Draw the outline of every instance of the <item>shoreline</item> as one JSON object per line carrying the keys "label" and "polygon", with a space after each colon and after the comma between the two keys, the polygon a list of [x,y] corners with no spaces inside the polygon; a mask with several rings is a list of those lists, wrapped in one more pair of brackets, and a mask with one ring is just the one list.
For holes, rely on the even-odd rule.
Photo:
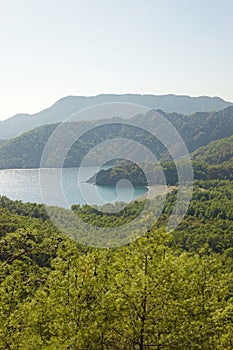
{"label": "shoreline", "polygon": [[142,195],[132,200],[131,202],[138,201],[142,201],[146,199],[152,199],[159,195],[165,195],[168,193],[172,192],[172,190],[177,189],[177,186],[158,185],[157,185],[153,185],[151,186],[147,186],[148,191]]}

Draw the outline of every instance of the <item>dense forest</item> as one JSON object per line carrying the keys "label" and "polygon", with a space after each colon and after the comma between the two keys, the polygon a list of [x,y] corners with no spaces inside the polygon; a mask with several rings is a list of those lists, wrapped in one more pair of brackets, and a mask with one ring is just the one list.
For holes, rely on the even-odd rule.
{"label": "dense forest", "polygon": [[[159,218],[144,236],[123,247],[100,249],[84,246],[60,234],[49,219],[44,205],[12,201],[5,197],[0,197],[0,262],[1,266],[0,293],[0,349],[36,350],[41,349],[72,349],[115,350],[176,349],[231,350],[233,346],[233,193],[232,181],[195,181],[193,198],[186,216],[174,232],[166,232],[165,226],[176,199],[176,190],[168,194],[165,207]],[[93,207],[74,205],[70,210],[95,226],[119,226],[131,219],[143,208],[143,202],[131,202],[121,213],[100,214]],[[158,206],[158,201],[155,197],[152,201],[152,208]]]}
{"label": "dense forest", "polygon": [[[218,97],[212,97],[204,96],[194,97],[170,94],[166,95],[150,95],[128,94],[117,95],[115,94],[102,94],[100,95],[87,97],[85,96],[67,96],[60,99],[50,107],[37,113],[32,115],[26,114],[19,114],[0,122],[0,139],[7,139],[15,137],[34,128],[47,124],[60,122],[65,120],[75,113],[87,108],[102,104],[121,103],[125,103],[143,106],[150,109],[154,108],[163,110],[168,113],[170,112],[174,112],[186,114],[191,114],[200,111],[219,111],[233,104]],[[92,114],[92,120],[99,119],[96,114]]]}
{"label": "dense forest", "polygon": [[[163,179],[161,176],[161,168],[166,180],[166,185],[177,185],[179,181],[176,166],[174,161],[162,161],[159,163],[149,163],[143,164],[144,173],[138,164],[136,164],[129,161],[118,159],[110,168],[101,170],[93,177],[89,179],[89,182],[99,185],[115,186],[120,180],[125,179],[130,181],[135,186],[145,186],[159,184],[163,184]],[[226,180],[233,180],[233,136],[228,137],[219,139],[199,148],[191,153],[194,180],[209,180],[213,179]]]}
{"label": "dense forest", "polygon": [[[165,147],[142,127],[147,123],[147,129],[154,130],[153,114],[149,114],[143,121],[140,116],[133,117],[135,128],[129,127],[116,117],[111,125],[101,126],[99,121],[90,121],[66,124],[66,138],[72,137],[76,132],[84,134],[71,147],[64,161],[64,167],[79,166],[84,156],[100,142],[118,137],[131,139],[140,143],[153,152],[160,161],[161,169],[156,163],[144,162],[145,174],[140,165],[117,158],[109,163],[112,167],[99,172],[88,181],[103,185],[116,185],[120,179],[129,180],[135,187],[161,184],[160,171],[165,175],[166,184],[174,186],[166,196],[165,206],[160,194],[148,200],[136,200],[128,204],[123,203],[107,204],[100,210],[99,206],[74,205],[69,209],[49,207],[39,204],[13,201],[4,196],[0,196],[0,350],[144,350],[148,349],[181,350],[232,350],[233,346],[233,157],[233,108],[229,107],[221,112],[202,112],[189,116],[162,113],[179,131],[191,153],[194,176],[193,196],[186,214],[181,223],[170,233],[166,228],[176,203],[178,178],[175,162],[171,160]],[[39,167],[42,153],[47,141],[59,124],[51,124],[40,127],[11,140],[0,141],[0,168],[26,168]],[[52,162],[47,166],[55,166],[63,145],[57,144],[51,155]],[[89,165],[104,161],[106,153],[93,152]],[[50,215],[55,213],[60,225],[67,228],[66,235],[53,223]],[[143,229],[148,219],[151,223],[150,229]],[[110,227],[115,235],[110,237],[106,234]],[[103,236],[99,236],[97,228],[103,229]],[[108,150],[114,158],[114,146]],[[139,225],[130,225],[138,217]],[[73,225],[74,218],[79,218],[78,225]],[[94,242],[98,242],[102,248],[96,248]],[[150,204],[144,213],[146,203]]]}
{"label": "dense forest", "polygon": [[[64,135],[64,142],[73,136],[76,131],[78,135],[82,135],[72,146],[66,156],[64,162],[64,167],[73,167],[80,166],[82,160],[85,155],[97,145],[106,140],[117,138],[131,139],[143,145],[152,152],[158,159],[169,160],[169,153],[161,142],[150,133],[145,131],[145,126],[152,132],[158,127],[155,114],[149,113],[144,116],[136,116],[132,118],[132,122],[137,126],[132,127],[128,126],[119,118],[115,118],[115,124],[101,126],[99,121],[93,121],[66,123]],[[233,107],[228,107],[222,111],[214,112],[199,112],[189,116],[175,113],[167,114],[161,111],[160,112],[163,116],[175,126],[183,139],[189,151],[192,152],[212,141],[222,138],[228,137],[233,134]],[[45,146],[50,136],[60,124],[50,124],[35,129],[12,139],[0,143],[0,169],[9,168],[38,168],[40,165],[41,157]],[[106,151],[103,146],[100,152],[93,153],[88,165],[102,164],[106,158]],[[54,148],[50,163],[46,167],[51,167],[56,166],[58,154],[62,152],[63,148],[63,144],[56,144]],[[107,150],[114,156],[115,148]],[[131,154],[137,151],[131,149]],[[176,145],[171,145],[171,147],[176,147]]]}
{"label": "dense forest", "polygon": [[[141,169],[139,164],[132,164],[132,162],[120,161],[115,165],[111,166],[110,168],[101,170],[94,176],[88,180],[88,182],[103,186],[115,186],[122,180],[127,180],[135,186],[161,185],[164,184],[164,179],[161,175],[161,168],[164,175],[168,186],[179,185],[179,178],[177,172],[176,166],[174,162],[161,162],[161,164],[144,164],[143,167],[144,171]],[[193,161],[192,163],[194,179],[199,180],[233,180],[233,162],[230,161],[212,165],[202,161]]]}
{"label": "dense forest", "polygon": [[233,350],[233,67],[233,0],[213,1],[111,0],[50,0],[0,0],[1,97],[0,120],[0,350]]}
{"label": "dense forest", "polygon": [[233,135],[229,136],[231,137],[222,138],[215,141],[210,142],[206,147],[201,147],[195,151],[193,153],[193,159],[202,161],[212,165],[220,164],[224,162],[233,162]]}

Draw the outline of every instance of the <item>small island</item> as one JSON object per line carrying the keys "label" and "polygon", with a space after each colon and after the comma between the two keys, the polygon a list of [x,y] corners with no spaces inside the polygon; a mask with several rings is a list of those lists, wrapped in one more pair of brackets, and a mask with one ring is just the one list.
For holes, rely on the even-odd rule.
{"label": "small island", "polygon": [[[148,183],[145,175],[143,171],[137,164],[130,162],[125,162],[125,163],[118,165],[115,166],[105,170],[101,170],[92,177],[86,182],[91,183],[92,183],[96,185],[107,186],[116,186],[119,181],[123,180],[127,180],[135,187],[147,187]],[[120,184],[124,185],[124,181]]]}
{"label": "small island", "polygon": [[125,183],[127,187],[127,181],[129,181],[133,187],[150,187],[154,185],[165,185],[172,186],[177,185],[178,179],[176,168],[174,162],[162,162],[160,166],[158,163],[153,163],[141,164],[137,164],[132,162],[128,160],[126,161],[124,160],[107,169],[102,169],[89,179],[86,181],[95,185],[106,186],[115,186],[121,181],[121,185],[124,186],[124,182],[120,180],[127,180]]}

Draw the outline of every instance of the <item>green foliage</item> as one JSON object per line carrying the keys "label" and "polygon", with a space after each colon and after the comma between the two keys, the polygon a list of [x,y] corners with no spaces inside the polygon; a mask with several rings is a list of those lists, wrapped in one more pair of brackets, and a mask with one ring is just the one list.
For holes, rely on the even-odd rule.
{"label": "green foliage", "polygon": [[130,183],[134,186],[148,186],[147,180],[145,175],[144,173],[138,165],[128,161],[129,162],[120,163],[120,164],[106,170],[101,170],[92,178],[87,181],[89,182],[93,182],[96,184],[104,186],[116,186],[119,181],[123,179],[126,180],[130,181]]}
{"label": "green foliage", "polygon": [[[138,127],[130,127],[126,125],[124,120],[122,125],[120,118],[115,118],[115,122],[110,125],[98,126],[100,121],[85,121],[66,123],[62,136],[68,140],[74,135],[82,135],[71,147],[66,157],[64,164],[65,167],[72,167],[79,166],[86,153],[102,141],[120,137],[131,139],[142,144],[147,148],[153,152],[158,159],[170,160],[169,154],[163,145],[149,133],[145,131],[145,127],[153,133],[156,129],[157,125],[156,117],[152,114],[148,113],[144,118],[137,116],[131,119]],[[177,129],[184,141],[189,151],[191,152],[202,146],[206,145],[210,142],[217,139],[227,137],[233,135],[233,107],[228,107],[222,111],[216,112],[201,112],[188,116],[175,113],[168,114],[161,112]],[[39,167],[43,150],[49,138],[60,123],[47,125],[34,129],[15,138],[0,144],[0,169],[5,168],[34,168]],[[95,165],[105,161],[106,151],[103,148],[102,152],[94,153],[89,165]],[[62,145],[56,144],[54,147],[54,152],[51,157],[51,161],[48,167],[56,166],[56,161],[58,156],[63,149]],[[176,148],[177,145],[170,145]],[[109,148],[108,152],[112,152]],[[92,130],[87,132],[90,128]]]}
{"label": "green foliage", "polygon": [[217,165],[215,164],[220,164],[224,162],[232,162],[233,160],[233,136],[228,137],[220,139],[209,143],[206,147],[202,147],[193,152],[193,158],[197,160],[205,162],[208,164]]}
{"label": "green foliage", "polygon": [[[61,99],[51,106],[40,112],[33,115],[23,114],[17,114],[16,116],[0,122],[0,139],[3,139],[13,137],[46,123],[55,123],[63,121],[75,113],[81,110],[105,103],[112,103],[116,102],[131,103],[149,108],[158,108],[166,112],[176,111],[178,113],[190,114],[199,111],[219,111],[233,104],[225,101],[218,97],[211,98],[206,96],[195,97],[185,96],[179,96],[171,94],[162,96],[150,95],[124,94],[125,95],[101,94],[101,95],[88,97],[78,96],[68,96]],[[94,113],[91,117],[95,120],[97,116]]]}
{"label": "green foliage", "polygon": [[[228,255],[233,247],[233,193],[232,182],[228,181],[220,181],[213,180],[209,181],[202,181],[196,182],[196,186],[194,190],[193,197],[186,215],[182,222],[174,232],[174,237],[176,244],[184,250],[196,252],[206,245],[211,250],[215,252]],[[171,212],[175,198],[175,192],[169,194],[167,204],[164,211],[167,216]],[[163,220],[161,224],[165,224]]]}
{"label": "green foliage", "polygon": [[[176,199],[176,190],[168,194],[166,205],[160,218],[146,235],[126,246],[117,248],[99,249],[83,247],[59,233],[47,217],[43,206],[0,198],[0,268],[0,350],[7,350],[62,350],[67,349],[84,350],[143,350],[147,349],[206,350],[231,350],[233,345],[233,234],[233,192],[232,181],[196,181],[192,202],[187,214],[178,228],[172,233],[167,233],[164,228]],[[115,226],[121,225],[133,219],[143,207],[143,202],[133,202],[118,214],[100,214],[95,207],[73,205],[72,210],[84,220],[98,226],[104,225]],[[159,203],[155,198],[151,203],[152,212]],[[60,213],[61,217],[66,209],[61,209]]]}
{"label": "green foliage", "polygon": [[[178,185],[180,179],[179,179],[176,166],[174,162],[161,162],[161,167],[158,164],[144,164],[143,167],[146,171],[147,179],[144,173],[140,168],[140,165],[132,164],[124,162],[106,170],[99,171],[95,176],[87,181],[99,185],[115,186],[120,180],[125,179],[131,182],[132,185],[137,186],[143,186],[164,184],[164,180],[161,174],[161,168],[166,180],[166,185],[171,186]],[[224,162],[220,164],[210,165],[202,161],[193,160],[192,163],[194,180],[211,180],[215,179],[220,180],[233,180],[233,162]]]}

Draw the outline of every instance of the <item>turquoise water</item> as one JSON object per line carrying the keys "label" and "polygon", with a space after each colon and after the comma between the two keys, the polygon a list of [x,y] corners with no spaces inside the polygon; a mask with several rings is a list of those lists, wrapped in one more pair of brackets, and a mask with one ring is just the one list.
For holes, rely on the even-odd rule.
{"label": "turquoise water", "polygon": [[[57,195],[55,187],[53,193],[53,181],[57,173],[58,169],[9,169],[0,171],[0,195],[5,195],[10,198],[16,200],[20,200],[27,202],[45,203],[49,205],[53,205],[69,207],[73,204],[95,204],[100,205],[108,203],[113,203],[117,201],[129,202],[133,199],[145,193],[147,189],[143,187],[121,186],[113,187],[97,186],[85,182],[98,171],[98,167],[88,167],[84,168],[64,168],[62,171],[62,188],[67,202],[64,206],[64,202]],[[49,196],[41,196],[40,177],[40,172],[42,172],[43,177],[48,182]]]}

